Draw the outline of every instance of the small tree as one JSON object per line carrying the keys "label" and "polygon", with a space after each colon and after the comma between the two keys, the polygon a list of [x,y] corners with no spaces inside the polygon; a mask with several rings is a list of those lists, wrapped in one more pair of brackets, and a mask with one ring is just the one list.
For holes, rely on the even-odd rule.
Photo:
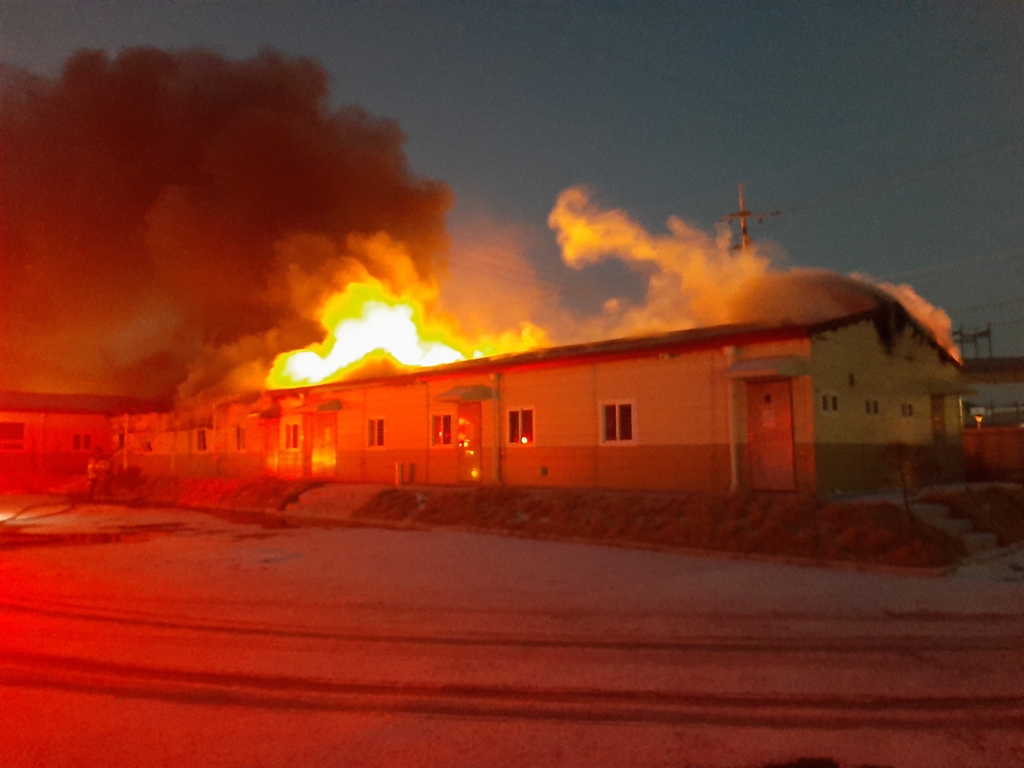
{"label": "small tree", "polygon": [[911,493],[934,481],[939,473],[939,467],[932,450],[929,446],[913,445],[898,441],[886,445],[882,452],[883,471],[885,479],[901,489],[905,507],[908,517],[912,517],[911,502]]}

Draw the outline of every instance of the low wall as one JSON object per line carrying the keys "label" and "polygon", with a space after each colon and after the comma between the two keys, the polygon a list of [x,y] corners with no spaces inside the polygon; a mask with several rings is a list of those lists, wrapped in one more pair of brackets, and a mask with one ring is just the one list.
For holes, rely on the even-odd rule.
{"label": "low wall", "polygon": [[979,429],[966,429],[963,433],[963,452],[966,478],[970,480],[1024,482],[1024,427],[983,427]]}

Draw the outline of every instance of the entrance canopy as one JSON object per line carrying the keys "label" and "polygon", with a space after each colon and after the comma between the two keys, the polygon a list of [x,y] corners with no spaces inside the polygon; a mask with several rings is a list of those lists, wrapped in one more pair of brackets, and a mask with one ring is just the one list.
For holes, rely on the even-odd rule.
{"label": "entrance canopy", "polygon": [[741,380],[772,378],[793,378],[809,374],[809,358],[801,356],[781,356],[777,357],[756,358],[736,361],[725,372],[726,378]]}
{"label": "entrance canopy", "polygon": [[493,399],[493,394],[491,388],[485,385],[456,387],[438,395],[435,399],[442,402],[460,402],[465,403],[478,402]]}

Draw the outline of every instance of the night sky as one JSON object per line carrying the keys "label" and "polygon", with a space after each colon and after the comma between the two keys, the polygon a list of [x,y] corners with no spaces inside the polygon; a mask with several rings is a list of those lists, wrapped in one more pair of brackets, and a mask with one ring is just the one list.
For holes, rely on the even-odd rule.
{"label": "night sky", "polygon": [[[561,190],[586,184],[603,206],[623,209],[654,232],[673,214],[707,231],[736,206],[736,183],[745,182],[749,209],[783,214],[750,227],[754,240],[777,244],[772,253],[794,265],[826,268],[911,284],[970,331],[993,321],[995,354],[1024,354],[1024,10],[1020,3],[724,3],[453,4],[5,2],[0,7],[0,55],[5,63],[50,77],[59,76],[64,61],[79,49],[208,48],[232,59],[249,58],[266,48],[319,61],[329,74],[332,105],[359,104],[375,116],[393,118],[406,136],[405,152],[413,173],[448,184],[457,201],[448,216],[451,274],[466,270],[515,283],[531,270],[558,288],[565,308],[590,313],[614,295],[637,296],[640,280],[621,264],[607,261],[576,272],[562,265],[546,218]],[[501,258],[501,248],[479,249],[485,229],[527,260]]]}

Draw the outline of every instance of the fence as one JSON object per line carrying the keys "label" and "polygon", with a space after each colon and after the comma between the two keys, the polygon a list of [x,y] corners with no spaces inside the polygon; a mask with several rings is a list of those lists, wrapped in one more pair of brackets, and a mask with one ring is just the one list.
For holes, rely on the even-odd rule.
{"label": "fence", "polygon": [[968,428],[963,431],[964,466],[966,478],[970,480],[988,480],[1024,482],[1024,427],[983,427],[974,429]]}

